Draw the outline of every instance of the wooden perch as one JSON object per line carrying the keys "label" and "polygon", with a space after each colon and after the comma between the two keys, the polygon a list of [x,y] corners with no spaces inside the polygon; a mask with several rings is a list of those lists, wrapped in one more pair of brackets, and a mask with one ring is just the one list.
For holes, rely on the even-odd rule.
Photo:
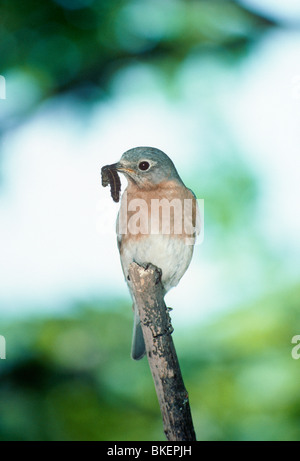
{"label": "wooden perch", "polygon": [[135,302],[139,312],[146,348],[147,355],[156,390],[163,419],[164,431],[168,441],[196,441],[189,403],[188,394],[185,388],[176,352],[171,335],[173,331],[168,310],[165,304],[161,280],[161,271],[156,267],[150,264],[145,268],[135,263],[131,263],[129,270],[129,284]]}

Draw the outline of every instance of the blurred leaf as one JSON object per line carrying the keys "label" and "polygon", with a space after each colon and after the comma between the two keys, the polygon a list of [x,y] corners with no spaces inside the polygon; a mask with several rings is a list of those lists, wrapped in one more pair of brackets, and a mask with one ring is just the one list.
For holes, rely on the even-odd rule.
{"label": "blurred leaf", "polygon": [[[0,440],[164,440],[160,413],[147,361],[133,362],[130,358],[131,314],[125,316],[115,309],[109,313],[95,310],[92,306],[83,306],[70,318],[14,323],[5,327],[3,333],[9,337],[9,343],[16,346],[12,357],[0,362]],[[199,440],[297,440],[300,436],[298,421],[300,416],[300,401],[298,389],[299,365],[291,356],[291,339],[300,324],[299,303],[300,285],[289,291],[272,295],[256,304],[226,315],[208,325],[198,327],[186,335],[183,330],[176,333],[176,343],[185,383],[188,390]],[[23,343],[19,338],[27,338]]]}

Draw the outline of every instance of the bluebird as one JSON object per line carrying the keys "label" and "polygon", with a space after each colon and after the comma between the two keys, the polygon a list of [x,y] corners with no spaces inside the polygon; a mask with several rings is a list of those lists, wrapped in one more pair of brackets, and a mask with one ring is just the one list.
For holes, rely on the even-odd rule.
{"label": "bluebird", "polygon": [[[172,161],[164,152],[152,147],[136,147],[125,152],[118,163],[102,168],[113,172],[120,172],[124,174],[128,183],[127,187],[122,196],[117,221],[117,239],[121,262],[125,280],[129,280],[128,269],[132,261],[144,266],[150,263],[159,268],[162,274],[161,279],[164,295],[173,287],[177,285],[189,266],[193,254],[194,244],[200,229],[199,211],[195,195],[183,183]],[[131,355],[134,360],[140,360],[145,354],[145,345],[137,307],[133,305],[134,315],[134,322]],[[113,200],[118,201],[118,190],[120,186],[114,173],[114,184],[111,184]]]}

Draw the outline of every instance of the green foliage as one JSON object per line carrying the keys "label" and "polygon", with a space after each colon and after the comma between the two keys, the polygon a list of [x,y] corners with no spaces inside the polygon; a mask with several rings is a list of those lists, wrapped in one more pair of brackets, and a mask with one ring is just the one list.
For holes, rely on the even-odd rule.
{"label": "green foliage", "polygon": [[[203,52],[208,48],[210,53],[218,52],[234,59],[243,54],[250,44],[258,39],[259,35],[271,25],[266,20],[249,12],[233,2],[216,0],[186,2],[182,0],[176,1],[161,2],[150,0],[145,1],[99,0],[49,0],[42,2],[31,0],[22,3],[10,0],[2,0],[1,5],[0,43],[1,73],[17,80],[25,93],[34,92],[33,100],[16,108],[12,119],[15,123],[20,121],[43,100],[58,94],[72,93],[85,102],[90,104],[104,97],[112,78],[117,71],[136,61],[146,62],[167,73],[170,85],[170,69],[180,69],[182,59],[196,50]],[[16,89],[11,88],[11,95]]]}
{"label": "green foliage", "polygon": [[[0,440],[164,440],[160,413],[147,360],[135,362],[130,359],[131,322],[130,307],[124,305],[121,310],[112,307],[110,312],[104,312],[91,305],[74,310],[74,316],[7,324],[2,330],[9,345],[16,345],[14,350],[9,349],[7,360],[0,363]],[[256,304],[226,315],[185,335],[184,330],[175,331],[174,337],[186,386],[189,393],[198,440],[299,440],[300,399],[298,390],[299,378],[299,363],[291,357],[291,334],[298,334],[300,286],[285,293],[279,293]]]}

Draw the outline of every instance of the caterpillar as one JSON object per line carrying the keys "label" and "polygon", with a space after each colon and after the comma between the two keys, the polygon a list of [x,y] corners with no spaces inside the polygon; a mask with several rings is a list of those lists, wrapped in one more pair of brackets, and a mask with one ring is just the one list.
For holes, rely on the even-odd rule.
{"label": "caterpillar", "polygon": [[121,184],[119,176],[116,170],[109,165],[102,167],[101,171],[102,185],[104,187],[105,187],[109,184],[110,184],[110,188],[111,194],[112,197],[115,202],[119,202],[121,188]]}

